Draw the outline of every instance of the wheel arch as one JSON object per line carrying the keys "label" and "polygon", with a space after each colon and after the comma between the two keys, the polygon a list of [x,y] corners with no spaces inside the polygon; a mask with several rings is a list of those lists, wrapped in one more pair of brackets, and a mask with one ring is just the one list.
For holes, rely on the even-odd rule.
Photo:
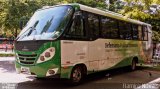
{"label": "wheel arch", "polygon": [[87,75],[87,68],[85,64],[83,63],[78,64],[74,65],[74,67],[72,69],[75,67],[79,67],[77,66],[81,67],[84,75]]}
{"label": "wheel arch", "polygon": [[132,60],[133,61],[134,59],[136,63],[139,63],[138,58],[137,56],[134,56]]}

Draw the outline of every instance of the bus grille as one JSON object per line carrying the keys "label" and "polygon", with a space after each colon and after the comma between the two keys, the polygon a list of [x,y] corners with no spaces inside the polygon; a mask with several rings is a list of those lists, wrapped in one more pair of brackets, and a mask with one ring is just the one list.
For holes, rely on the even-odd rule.
{"label": "bus grille", "polygon": [[37,55],[38,54],[26,55],[22,54],[18,54],[18,58],[20,63],[22,64],[33,65],[35,62]]}

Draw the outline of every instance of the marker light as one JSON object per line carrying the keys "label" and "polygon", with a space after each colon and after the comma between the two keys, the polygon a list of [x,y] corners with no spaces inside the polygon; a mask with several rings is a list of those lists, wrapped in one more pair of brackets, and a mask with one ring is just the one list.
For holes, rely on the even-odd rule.
{"label": "marker light", "polygon": [[50,53],[51,52],[46,52],[45,54],[45,58],[46,56],[47,58],[51,56]]}
{"label": "marker light", "polygon": [[51,76],[57,74],[58,70],[58,68],[52,68],[54,69],[49,69],[46,74],[46,76]]}
{"label": "marker light", "polygon": [[51,75],[55,73],[55,72],[56,71],[52,70],[47,71],[50,73],[48,74],[52,74]]}

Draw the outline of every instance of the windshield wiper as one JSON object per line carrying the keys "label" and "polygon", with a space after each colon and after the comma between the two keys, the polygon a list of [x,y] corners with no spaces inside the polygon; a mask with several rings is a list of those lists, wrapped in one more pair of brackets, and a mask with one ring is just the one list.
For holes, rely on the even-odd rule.
{"label": "windshield wiper", "polygon": [[29,29],[33,28],[31,27],[30,27],[24,32],[23,33],[23,34],[22,34],[15,39],[16,40],[17,40],[21,37],[23,38],[27,35],[21,36],[26,33]]}
{"label": "windshield wiper", "polygon": [[32,27],[29,27],[32,29],[28,32],[27,36],[31,35],[31,33],[36,29]]}
{"label": "windshield wiper", "polygon": [[35,30],[37,30],[35,28],[39,22],[40,21],[36,21],[34,25],[31,27],[30,26],[31,29],[27,35],[27,36],[31,35],[31,33]]}
{"label": "windshield wiper", "polygon": [[[15,39],[18,40],[20,37],[22,38],[22,39],[26,36],[28,36],[35,30],[37,30],[35,28],[39,22],[40,21],[36,21],[33,26],[29,27],[25,32],[24,31],[22,35],[20,36]],[[29,30],[30,28],[31,30],[25,35],[24,36],[23,35],[24,34]],[[22,37],[21,36],[23,36],[24,37]]]}

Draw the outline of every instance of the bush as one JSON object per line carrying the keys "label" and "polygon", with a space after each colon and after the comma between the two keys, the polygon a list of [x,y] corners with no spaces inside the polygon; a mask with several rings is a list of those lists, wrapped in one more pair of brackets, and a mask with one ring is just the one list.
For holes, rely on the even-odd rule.
{"label": "bush", "polygon": [[12,54],[0,54],[0,57],[14,57],[16,55]]}

